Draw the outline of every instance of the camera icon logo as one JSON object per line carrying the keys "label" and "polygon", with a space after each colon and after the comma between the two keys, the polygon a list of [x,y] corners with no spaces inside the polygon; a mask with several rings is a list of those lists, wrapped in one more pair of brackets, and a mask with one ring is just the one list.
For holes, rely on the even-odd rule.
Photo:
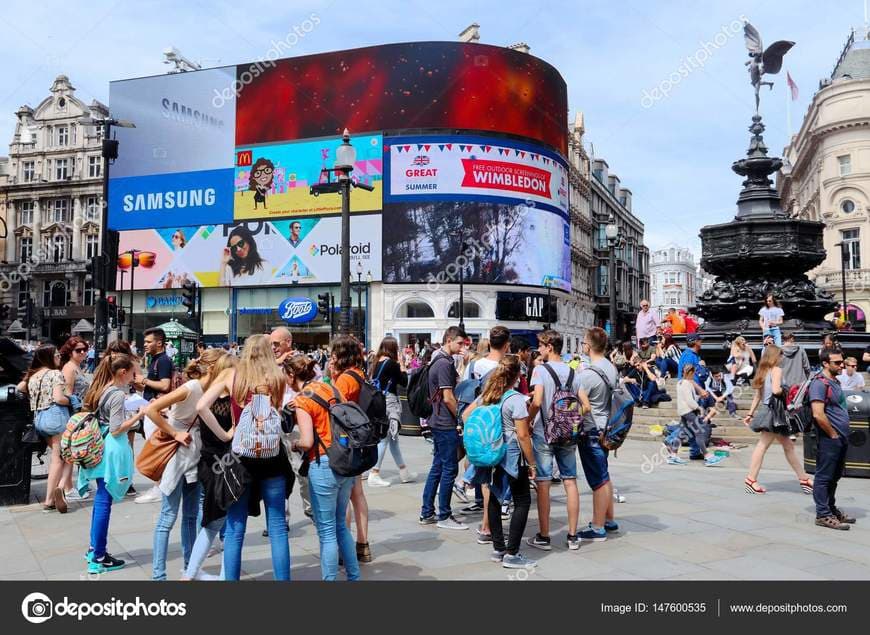
{"label": "camera icon logo", "polygon": [[23,617],[29,622],[35,624],[40,624],[52,618],[53,614],[53,603],[48,596],[42,593],[36,592],[27,595],[22,602],[21,609]]}

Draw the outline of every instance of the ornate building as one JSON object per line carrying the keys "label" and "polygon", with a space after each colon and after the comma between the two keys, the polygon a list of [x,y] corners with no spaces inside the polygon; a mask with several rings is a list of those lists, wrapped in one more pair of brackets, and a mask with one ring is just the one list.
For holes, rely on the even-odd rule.
{"label": "ornate building", "polygon": [[660,321],[670,308],[690,310],[694,306],[697,295],[702,291],[698,275],[698,270],[692,252],[687,248],[672,244],[651,253],[649,265],[651,280],[651,309]]}
{"label": "ornate building", "polygon": [[[60,75],[53,82],[49,95],[35,109],[24,105],[15,113],[17,121],[9,152],[8,171],[5,185],[0,185],[6,198],[6,221],[8,229],[4,258],[0,266],[0,302],[12,306],[11,323],[0,324],[0,329],[20,337],[32,326],[31,337],[62,341],[83,318],[89,324],[93,319],[93,288],[85,273],[85,261],[99,252],[102,196],[101,130],[82,123],[81,119],[108,117],[108,108],[95,100],[88,106],[75,96],[75,89],[66,76]],[[26,320],[28,296],[34,304],[31,325]]]}
{"label": "ornate building", "polygon": [[846,289],[852,322],[865,322],[862,315],[870,311],[870,172],[870,34],[863,28],[852,32],[830,77],[822,80],[799,130],[784,151],[784,166],[778,176],[778,188],[785,208],[795,217],[825,222],[824,241],[827,258],[821,265],[808,274],[820,288],[831,293],[840,302],[842,297],[841,242],[846,246]]}

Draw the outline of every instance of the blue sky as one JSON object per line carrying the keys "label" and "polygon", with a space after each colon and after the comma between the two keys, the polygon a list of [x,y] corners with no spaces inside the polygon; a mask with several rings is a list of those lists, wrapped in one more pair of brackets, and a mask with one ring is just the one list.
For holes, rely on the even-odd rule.
{"label": "blue sky", "polygon": [[[570,120],[578,110],[584,111],[588,140],[634,194],[634,211],[646,225],[646,242],[652,249],[673,242],[691,247],[700,256],[699,227],[732,219],[741,180],[728,169],[746,150],[753,103],[741,33],[732,24],[744,15],[760,30],[766,44],[782,38],[798,43],[786,57],[786,67],[800,88],[800,97],[792,106],[793,131],[797,130],[821,78],[830,74],[852,27],[863,23],[863,0],[809,1],[721,1],[697,2],[628,0],[621,2],[562,2],[386,0],[360,5],[332,0],[252,3],[115,1],[59,2],[6,1],[0,15],[0,51],[6,65],[0,90],[0,141],[5,149],[14,132],[14,113],[21,104],[37,105],[46,95],[55,75],[68,74],[81,99],[107,101],[110,80],[163,73],[170,68],[162,63],[162,50],[172,44],[205,67],[248,62],[266,55],[273,39],[283,38],[315,12],[321,22],[297,43],[293,56],[397,41],[451,40],[472,21],[481,24],[481,42],[500,46],[525,41],[533,54],[557,66],[568,84]],[[762,105],[768,146],[778,154],[787,141],[785,72],[781,73],[772,93],[764,92]],[[656,100],[643,97],[670,77],[679,78],[666,97]]]}

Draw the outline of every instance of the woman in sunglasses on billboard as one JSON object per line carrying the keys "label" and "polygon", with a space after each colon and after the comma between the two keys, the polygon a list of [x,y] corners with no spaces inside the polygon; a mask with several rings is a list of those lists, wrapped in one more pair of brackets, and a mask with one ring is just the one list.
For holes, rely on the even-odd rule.
{"label": "woman in sunglasses on billboard", "polygon": [[259,253],[253,234],[246,226],[240,225],[232,230],[228,238],[226,246],[223,251],[221,263],[221,286],[239,286],[270,282],[272,278],[272,267]]}

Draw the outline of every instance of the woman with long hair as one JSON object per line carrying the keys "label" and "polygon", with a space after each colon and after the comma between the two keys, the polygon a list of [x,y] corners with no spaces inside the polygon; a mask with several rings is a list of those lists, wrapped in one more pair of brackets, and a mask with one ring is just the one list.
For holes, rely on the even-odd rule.
{"label": "woman with long hair", "polygon": [[766,296],[764,306],[758,311],[759,319],[759,327],[762,329],[763,337],[772,336],[777,347],[782,347],[782,341],[781,326],[784,321],[784,312],[781,307],[775,296],[771,293]]}
{"label": "woman with long hair", "polygon": [[270,191],[272,186],[274,175],[274,164],[268,159],[261,157],[252,165],[250,175],[248,189],[254,192],[254,209],[256,210],[259,202],[263,204],[263,208],[266,209],[266,196]]}
{"label": "woman with long hair", "polygon": [[783,399],[782,370],[779,366],[782,354],[781,349],[772,343],[765,348],[752,383],[755,393],[749,412],[743,422],[754,431],[760,433],[760,437],[751,457],[749,472],[744,482],[746,492],[752,494],[763,494],[767,490],[756,481],[766,452],[774,441],[778,441],[782,446],[786,459],[798,478],[799,485],[804,493],[811,494],[813,485],[811,477],[803,470],[803,463],[797,453],[794,443],[789,437],[788,426],[775,426],[776,410],[770,408],[771,399]]}
{"label": "woman with long hair", "polygon": [[656,346],[656,356],[655,363],[661,374],[666,379],[670,377],[681,379],[677,377],[681,352],[671,333],[664,333],[662,337],[658,339]]}
{"label": "woman with long hair", "polygon": [[[207,579],[200,571],[215,537],[223,530],[226,520],[226,512],[218,503],[218,489],[219,481],[227,471],[229,463],[236,460],[231,451],[231,443],[218,438],[207,425],[200,427],[202,446],[198,468],[198,478],[202,488],[202,510],[201,528],[192,549],[190,558],[182,580]],[[227,353],[221,349],[207,349],[202,352],[199,358],[200,363],[207,363],[209,359],[217,355],[217,360],[211,370],[211,374],[215,382],[220,382],[227,371],[237,366],[238,358]],[[233,428],[229,391],[225,386],[210,409],[221,429],[227,432]]]}
{"label": "woman with long hair", "polygon": [[[536,467],[525,397],[514,389],[520,379],[521,367],[519,356],[509,353],[501,359],[498,365],[489,375],[479,398],[468,407],[462,417],[466,422],[475,409],[482,406],[499,405],[504,441],[506,448],[505,456],[492,472],[487,513],[493,545],[492,561],[500,562],[504,568],[532,568],[536,564],[519,553],[522,537],[525,530],[531,501],[530,488],[530,479],[534,479]],[[505,481],[514,503],[507,542],[505,542],[502,524],[502,505],[506,498]]]}
{"label": "woman with long hair", "polygon": [[[90,381],[82,370],[82,366],[86,360],[89,348],[88,344],[81,338],[77,336],[69,337],[60,349],[61,359],[60,358],[61,369],[66,385],[67,394],[70,395],[70,414],[74,414],[81,408],[83,398],[90,385]],[[78,492],[73,486],[72,477],[73,465],[64,463],[60,486],[64,489],[66,498],[72,500],[82,500]]]}
{"label": "woman with long hair", "polygon": [[738,381],[742,384],[746,378],[752,376],[757,360],[755,354],[743,336],[737,336],[731,344],[730,354],[726,364],[734,382],[737,383]]}
{"label": "woman with long hair", "polygon": [[[287,525],[285,519],[285,501],[289,496],[295,477],[282,446],[277,456],[269,458],[255,458],[237,457],[250,478],[241,496],[227,508],[224,543],[224,575],[227,580],[240,580],[242,553],[248,516],[259,516],[261,500],[265,506],[268,536],[270,541],[274,580],[288,581],[290,577],[290,557]],[[281,409],[287,381],[281,367],[276,364],[268,335],[254,335],[247,338],[237,365],[228,369],[210,385],[197,404],[199,416],[218,440],[225,442],[232,441],[236,426],[244,409],[251,401],[255,393],[267,395],[273,408]],[[229,393],[232,426],[228,432],[223,429],[211,409],[223,393]]]}
{"label": "woman with long hair", "polygon": [[[346,514],[352,491],[359,478],[337,475],[329,466],[329,458],[326,452],[333,442],[329,411],[325,406],[332,401],[344,401],[346,397],[337,386],[315,381],[314,362],[300,355],[290,360],[295,382],[292,387],[298,394],[293,403],[296,422],[302,436],[296,446],[305,452],[309,467],[308,475],[312,507],[319,540],[321,571],[323,581],[333,581],[337,579],[340,557],[343,561],[348,581],[359,580],[360,570],[358,557],[359,545],[354,546],[354,539],[346,519]],[[336,356],[336,344],[342,343],[338,352],[344,357],[347,352],[345,339],[355,339],[349,336],[340,336],[333,345],[333,361]]]}
{"label": "woman with long hair", "polygon": [[[335,337],[332,344],[332,354],[330,364],[332,371],[331,382],[347,401],[358,402],[362,383],[364,379],[362,346],[355,337],[348,335]],[[356,546],[358,561],[362,563],[372,562],[372,557],[368,537],[368,507],[362,482],[362,475],[355,479],[350,498],[356,527]],[[350,527],[351,515],[348,510],[346,521]]]}
{"label": "woman with long hair", "polygon": [[108,353],[102,360],[95,373],[94,378],[83,399],[83,410],[96,413],[105,441],[103,457],[96,467],[79,469],[78,486],[79,491],[86,491],[90,480],[95,480],[97,485],[92,512],[89,549],[86,556],[89,574],[100,574],[122,568],[126,563],[107,552],[107,538],[113,500],[120,501],[125,496],[132,481],[133,469],[133,450],[123,437],[144,415],[143,408],[131,417],[125,418],[125,399],[134,378],[135,364],[132,356],[116,353]]}
{"label": "woman with long hair", "polygon": [[[214,354],[198,362],[189,363],[184,372],[190,378],[183,385],[169,393],[161,396],[149,403],[144,413],[157,427],[179,443],[177,450],[166,466],[158,485],[162,498],[162,507],[154,530],[152,569],[152,580],[166,580],[166,560],[170,533],[177,519],[180,505],[182,510],[181,539],[185,569],[188,565],[196,534],[196,522],[199,509],[200,489],[197,477],[197,469],[201,448],[201,438],[197,414],[197,403],[211,382],[211,371],[222,352],[216,349]],[[169,409],[168,420],[161,414]]]}
{"label": "woman with long hair", "polygon": [[172,245],[173,250],[177,250],[182,249],[186,246],[186,239],[184,234],[181,229],[177,229],[172,235],[171,239]]}
{"label": "woman with long hair", "polygon": [[268,281],[272,275],[272,268],[266,260],[260,255],[252,232],[244,225],[240,225],[232,229],[221,257],[221,286],[232,286],[237,279],[243,278],[243,284],[249,284]]}
{"label": "woman with long hair", "polygon": [[70,401],[63,375],[59,369],[61,354],[53,345],[46,345],[39,348],[34,352],[30,367],[19,387],[29,395],[30,406],[34,416],[34,425],[38,433],[46,440],[51,452],[45,499],[42,510],[48,512],[56,510],[61,513],[67,513],[67,506],[62,485],[66,465],[60,457],[60,439],[70,415],[69,410]]}
{"label": "woman with long hair", "polygon": [[388,436],[378,444],[378,465],[371,469],[368,479],[368,485],[378,487],[388,487],[391,483],[380,476],[380,471],[388,446],[399,471],[401,483],[413,482],[417,476],[408,471],[399,446],[399,432],[401,428],[401,418],[402,412],[398,394],[398,387],[407,387],[408,377],[405,366],[399,355],[398,342],[394,337],[387,336],[382,340],[374,357],[374,361],[369,366],[369,377],[373,384],[385,394],[390,427]]}

